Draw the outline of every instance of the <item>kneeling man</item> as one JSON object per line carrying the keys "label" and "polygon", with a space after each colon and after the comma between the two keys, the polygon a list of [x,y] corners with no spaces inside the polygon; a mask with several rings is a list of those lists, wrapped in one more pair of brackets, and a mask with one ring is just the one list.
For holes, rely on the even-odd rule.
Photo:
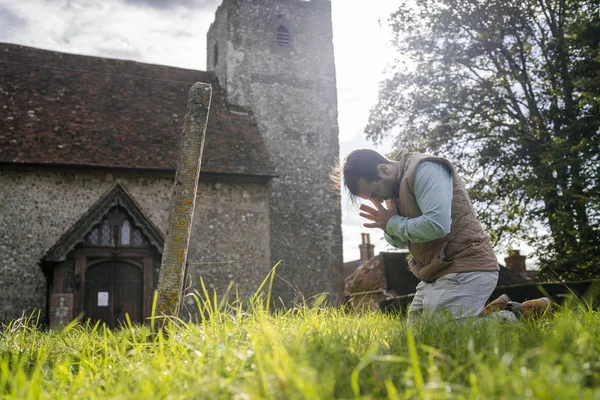
{"label": "kneeling man", "polygon": [[499,266],[488,236],[480,225],[464,184],[449,161],[439,157],[404,150],[392,161],[372,150],[358,149],[348,155],[343,166],[343,181],[350,194],[371,201],[375,208],[362,204],[360,216],[370,221],[364,227],[383,229],[386,240],[394,247],[408,247],[410,251],[409,267],[413,274],[421,280],[409,310],[408,321],[413,321],[421,314],[429,315],[441,310],[447,310],[456,318],[460,318],[479,315],[497,283]]}

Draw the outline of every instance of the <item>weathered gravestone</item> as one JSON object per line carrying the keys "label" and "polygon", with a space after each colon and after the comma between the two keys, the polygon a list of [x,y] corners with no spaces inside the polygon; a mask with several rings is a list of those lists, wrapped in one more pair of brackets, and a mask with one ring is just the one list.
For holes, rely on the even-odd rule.
{"label": "weathered gravestone", "polygon": [[199,176],[206,129],[212,94],[212,86],[205,83],[195,83],[189,91],[188,102],[175,179],[167,233],[164,245],[158,284],[158,294],[156,316],[178,316],[183,287],[185,268]]}

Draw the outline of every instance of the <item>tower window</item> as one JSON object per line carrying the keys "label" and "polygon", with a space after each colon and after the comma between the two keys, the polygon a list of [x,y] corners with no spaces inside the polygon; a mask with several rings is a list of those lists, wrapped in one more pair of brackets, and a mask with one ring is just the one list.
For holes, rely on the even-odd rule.
{"label": "tower window", "polygon": [[288,30],[285,26],[281,25],[280,25],[277,30],[277,44],[280,46],[285,46],[285,47],[289,46],[290,40],[290,35]]}
{"label": "tower window", "polygon": [[214,47],[214,51],[213,66],[216,67],[218,63],[218,43],[215,43]]}

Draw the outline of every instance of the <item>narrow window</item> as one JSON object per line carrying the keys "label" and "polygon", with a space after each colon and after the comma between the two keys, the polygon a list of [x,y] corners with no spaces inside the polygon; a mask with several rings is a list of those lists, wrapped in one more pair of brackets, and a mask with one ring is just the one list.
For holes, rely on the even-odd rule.
{"label": "narrow window", "polygon": [[136,229],[134,230],[133,239],[133,244],[138,246],[144,244],[144,240],[142,235],[140,231]]}
{"label": "narrow window", "polygon": [[213,66],[216,67],[218,63],[218,43],[215,43],[214,48],[214,53]]}
{"label": "narrow window", "polygon": [[111,232],[110,225],[108,219],[106,219],[102,222],[101,229],[101,240],[100,244],[103,245],[110,245],[111,243]]}
{"label": "narrow window", "polygon": [[125,220],[122,225],[121,230],[121,244],[124,245],[130,245],[130,234],[131,230],[130,228],[130,224],[128,220]]}
{"label": "narrow window", "polygon": [[285,46],[285,47],[289,46],[290,39],[290,35],[288,30],[285,26],[281,25],[278,27],[277,34],[277,44],[280,46]]}
{"label": "narrow window", "polygon": [[87,238],[86,243],[92,245],[96,245],[98,244],[99,232],[98,227],[96,227],[92,229]]}

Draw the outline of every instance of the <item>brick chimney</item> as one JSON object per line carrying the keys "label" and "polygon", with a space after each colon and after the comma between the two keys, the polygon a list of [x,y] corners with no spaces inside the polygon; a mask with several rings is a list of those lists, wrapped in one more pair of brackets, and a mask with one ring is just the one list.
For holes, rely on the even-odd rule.
{"label": "brick chimney", "polygon": [[370,234],[368,233],[361,233],[362,240],[362,244],[359,245],[360,253],[360,261],[364,263],[370,260],[374,257],[374,245],[370,243]]}
{"label": "brick chimney", "polygon": [[508,257],[504,259],[507,267],[517,272],[521,273],[526,271],[526,256],[520,255],[520,250],[509,250]]}

